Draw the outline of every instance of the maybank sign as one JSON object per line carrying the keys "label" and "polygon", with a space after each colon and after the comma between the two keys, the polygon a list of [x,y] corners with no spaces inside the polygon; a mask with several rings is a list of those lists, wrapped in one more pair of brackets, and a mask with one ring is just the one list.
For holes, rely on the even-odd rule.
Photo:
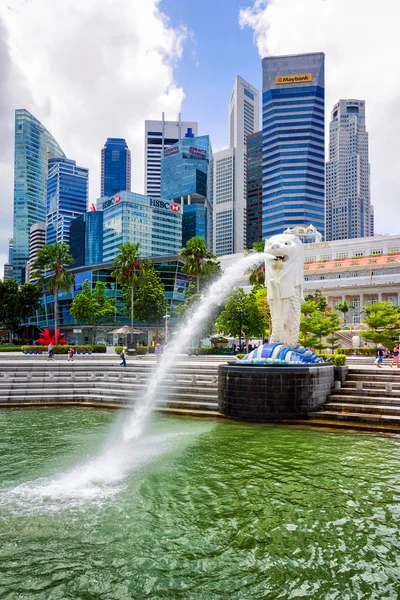
{"label": "maybank sign", "polygon": [[303,83],[308,82],[312,82],[312,74],[301,74],[299,75],[293,75],[281,76],[275,77],[275,85],[290,84]]}

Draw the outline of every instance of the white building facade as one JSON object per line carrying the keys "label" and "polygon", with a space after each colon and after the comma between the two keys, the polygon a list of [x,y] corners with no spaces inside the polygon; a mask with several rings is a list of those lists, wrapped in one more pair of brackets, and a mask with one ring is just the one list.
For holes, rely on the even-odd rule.
{"label": "white building facade", "polygon": [[[386,301],[396,306],[400,306],[400,234],[394,235],[381,235],[363,238],[309,243],[304,244],[305,255],[304,276],[305,281],[304,294],[311,294],[319,289],[330,307],[334,309],[337,304],[346,301],[350,308],[344,320],[345,324],[349,326],[357,326],[363,318],[362,311],[363,307],[379,301]],[[236,262],[243,254],[219,257],[223,269]],[[241,287],[248,287],[248,275],[243,275]]]}
{"label": "white building facade", "polygon": [[145,120],[145,196],[160,197],[161,179],[161,156],[164,156],[164,149],[173,145],[185,137],[193,137],[198,135],[198,126],[197,122],[191,122],[181,121],[180,114],[177,121],[166,121],[162,112],[162,120]]}
{"label": "white building facade", "polygon": [[233,254],[234,250],[234,216],[235,194],[235,148],[229,148],[214,154],[213,185],[213,196],[214,200],[213,213],[213,251],[218,256]]}
{"label": "white building facade", "polygon": [[342,99],[333,107],[329,133],[329,159],[326,165],[326,240],[338,240],[374,236],[374,220],[373,209],[370,199],[370,172],[368,142],[368,135],[365,122],[365,100]]}
{"label": "white building facade", "polygon": [[[247,185],[247,136],[259,130],[259,92],[242,78],[237,75],[229,104],[229,148],[214,155],[215,190],[214,199],[219,186],[216,173],[219,167],[217,161],[226,161],[228,156],[232,157],[233,164],[231,170],[233,178],[233,183],[231,187],[230,208],[227,207],[228,200],[224,191],[224,207],[220,206],[220,211],[217,210],[217,204],[215,200],[214,227],[214,240],[220,239],[224,248],[231,247],[233,252],[242,252],[246,246]],[[227,212],[230,211],[232,216],[232,229],[227,228],[227,221],[230,217]],[[222,245],[217,243],[214,247],[215,253],[219,255],[218,249]],[[227,236],[232,236],[229,240]]]}

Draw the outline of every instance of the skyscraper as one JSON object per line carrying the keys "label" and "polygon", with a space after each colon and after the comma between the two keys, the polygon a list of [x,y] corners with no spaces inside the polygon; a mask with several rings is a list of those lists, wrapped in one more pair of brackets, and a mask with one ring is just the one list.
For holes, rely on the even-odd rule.
{"label": "skyscraper", "polygon": [[247,237],[247,248],[251,249],[254,243],[262,241],[262,130],[248,136],[247,141]]}
{"label": "skyscraper", "polygon": [[235,164],[234,175],[235,179],[234,190],[234,214],[233,233],[234,237],[233,244],[234,252],[242,252],[246,247],[246,220],[247,212],[246,208],[247,168],[247,136],[259,130],[259,92],[242,78],[237,75],[229,104],[229,141],[230,147],[235,149]]}
{"label": "skyscraper", "polygon": [[100,264],[103,260],[103,211],[89,211],[70,222],[70,252],[74,260],[73,267],[79,267],[85,265],[91,265]]}
{"label": "skyscraper", "polygon": [[30,227],[29,250],[29,260],[26,265],[25,277],[27,281],[32,281],[32,265],[35,260],[37,256],[38,251],[42,249],[45,244],[46,228],[45,223],[35,223]]}
{"label": "skyscraper", "polygon": [[108,138],[104,146],[101,151],[101,196],[112,196],[121,191],[131,191],[131,154],[125,139],[117,138]]}
{"label": "skyscraper", "polygon": [[29,258],[29,237],[31,225],[38,222],[46,222],[46,198],[48,167],[47,162],[48,157],[66,157],[54,138],[36,118],[25,109],[16,109],[15,114],[15,153],[14,176],[14,224],[13,277],[21,284],[24,280],[24,274],[25,266]]}
{"label": "skyscraper", "polygon": [[8,243],[8,263],[4,264],[4,280],[8,279],[9,277],[13,277],[13,246],[14,242],[12,238],[9,238]]}
{"label": "skyscraper", "polygon": [[88,169],[83,167],[78,167],[75,161],[64,158],[49,158],[48,164],[47,201],[46,230],[46,243],[51,244],[58,242],[64,242],[69,244],[70,223],[74,219],[87,211],[88,199]]}
{"label": "skyscraper", "polygon": [[161,198],[173,200],[182,206],[182,247],[192,237],[202,237],[212,246],[212,227],[213,185],[212,176],[213,162],[212,151],[209,136],[199,136],[195,137],[185,137],[180,141],[164,150],[164,155],[161,159]]}
{"label": "skyscraper", "polygon": [[196,137],[198,130],[198,124],[195,122],[182,122],[179,114],[179,121],[165,121],[164,116],[162,112],[162,121],[145,120],[145,195],[155,197],[160,197],[161,178],[161,156],[163,156],[165,148],[175,144],[181,139],[186,136]]}
{"label": "skyscraper", "polygon": [[374,235],[374,225],[373,208],[370,201],[370,171],[368,147],[368,136],[365,123],[365,101],[361,100],[341,100],[333,107],[329,131],[329,159],[326,165],[326,240],[349,239]]}
{"label": "skyscraper", "polygon": [[229,148],[214,154],[214,165],[213,174],[214,188],[213,197],[214,201],[213,212],[213,252],[218,256],[234,253],[234,217],[235,195],[235,148]]}
{"label": "skyscraper", "polygon": [[262,232],[263,239],[297,225],[306,226],[312,224],[324,235],[325,225],[325,213],[324,194],[325,190],[324,135],[324,53],[311,53],[310,54],[292,55],[264,58],[262,62],[263,73],[263,185]]}

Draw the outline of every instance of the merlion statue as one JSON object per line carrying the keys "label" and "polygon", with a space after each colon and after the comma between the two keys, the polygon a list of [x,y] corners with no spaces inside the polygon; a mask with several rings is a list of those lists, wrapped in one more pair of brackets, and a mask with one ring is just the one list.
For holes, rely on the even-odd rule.
{"label": "merlion statue", "polygon": [[303,296],[304,268],[304,250],[301,240],[295,235],[285,233],[273,236],[265,242],[265,278],[267,290],[267,299],[270,309],[272,320],[272,332],[270,336],[270,343],[278,343],[290,348],[297,348],[300,325],[301,305],[304,301]]}

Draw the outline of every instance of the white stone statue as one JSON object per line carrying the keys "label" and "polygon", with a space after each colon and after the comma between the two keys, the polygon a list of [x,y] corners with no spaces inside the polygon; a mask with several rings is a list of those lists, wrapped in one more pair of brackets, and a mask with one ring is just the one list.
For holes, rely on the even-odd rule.
{"label": "white stone statue", "polygon": [[270,309],[272,320],[272,331],[269,342],[282,344],[290,348],[295,348],[298,343],[301,309],[301,305],[304,301],[303,294],[304,270],[304,253],[303,244],[297,236],[285,233],[273,236],[265,242],[265,278],[267,290],[267,299]]}

